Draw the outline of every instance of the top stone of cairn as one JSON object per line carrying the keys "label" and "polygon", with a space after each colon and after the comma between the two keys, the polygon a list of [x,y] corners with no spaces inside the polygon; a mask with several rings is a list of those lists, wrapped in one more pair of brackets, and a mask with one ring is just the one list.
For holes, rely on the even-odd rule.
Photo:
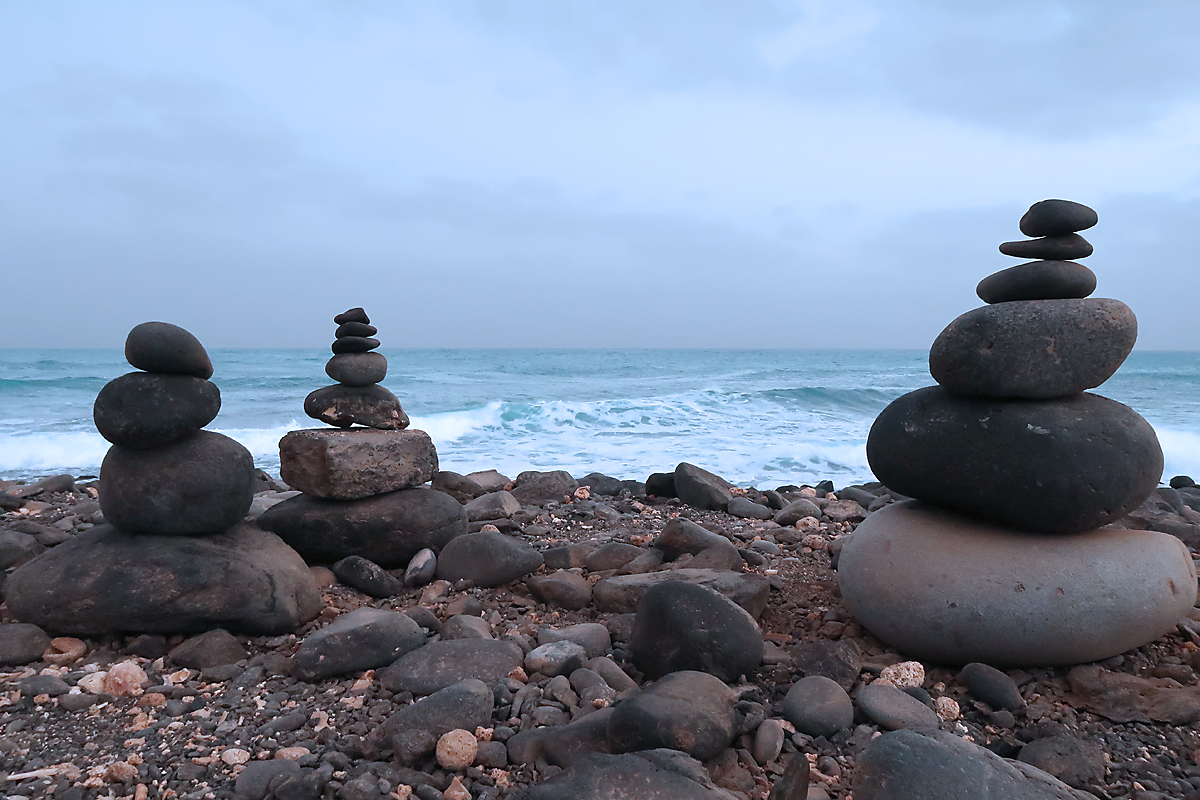
{"label": "top stone of cairn", "polygon": [[1032,205],[1022,217],[1019,224],[1020,231],[1027,236],[1033,237],[1056,236],[1068,234],[1087,229],[1097,224],[1098,216],[1094,209],[1076,202],[1058,199],[1047,199]]}
{"label": "top stone of cairn", "polygon": [[147,372],[186,375],[207,379],[213,375],[213,366],[205,349],[196,337],[183,328],[169,323],[153,321],[137,325],[130,331],[125,344],[126,359],[134,367]]}

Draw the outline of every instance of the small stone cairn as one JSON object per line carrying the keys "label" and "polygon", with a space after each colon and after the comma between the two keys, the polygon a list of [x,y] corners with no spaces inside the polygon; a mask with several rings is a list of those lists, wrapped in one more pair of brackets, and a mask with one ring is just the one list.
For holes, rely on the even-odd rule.
{"label": "small stone cairn", "polygon": [[275,532],[311,563],[332,563],[357,555],[385,568],[405,566],[411,558],[424,548],[438,550],[451,538],[468,530],[464,508],[451,496],[422,486],[438,472],[438,458],[434,444],[426,432],[407,428],[410,422],[395,394],[378,384],[387,374],[387,358],[374,351],[381,343],[372,337],[377,331],[362,308],[353,308],[333,318],[338,327],[326,373],[339,383],[313,391],[303,403],[307,415],[335,427],[290,431],[280,441],[281,478],[302,493],[268,509],[257,520],[259,526]]}
{"label": "small stone cairn", "polygon": [[15,571],[6,588],[9,607],[15,617],[63,634],[96,635],[117,632],[175,632],[221,627],[260,633],[286,633],[316,615],[322,602],[305,563],[276,536],[241,523],[253,501],[253,456],[233,438],[201,429],[215,418],[220,408],[220,390],[208,380],[214,371],[204,347],[187,331],[169,323],[149,322],[136,326],[126,338],[127,362],[140,370],[114,379],[100,391],[93,407],[97,430],[112,444],[102,464],[99,500],[106,524],[92,528]]}
{"label": "small stone cairn", "polygon": [[894,491],[915,498],[877,511],[858,528],[842,551],[838,574],[845,602],[862,624],[883,640],[910,656],[943,663],[987,662],[996,665],[1057,665],[1100,660],[1144,644],[1171,630],[1196,601],[1196,575],[1187,549],[1171,535],[1106,527],[1139,506],[1156,488],[1164,464],[1154,429],[1131,408],[1085,391],[1105,382],[1133,350],[1137,322],[1130,309],[1118,300],[1091,298],[1097,279],[1090,269],[1072,260],[1090,255],[1094,248],[1077,232],[1097,224],[1094,210],[1063,199],[1034,203],[1020,221],[1021,232],[1035,239],[1002,243],[1002,254],[1038,260],[993,273],[976,290],[987,304],[955,319],[937,338],[930,351],[930,372],[938,384],[898,397],[876,419],[867,442],[867,457],[877,478]]}

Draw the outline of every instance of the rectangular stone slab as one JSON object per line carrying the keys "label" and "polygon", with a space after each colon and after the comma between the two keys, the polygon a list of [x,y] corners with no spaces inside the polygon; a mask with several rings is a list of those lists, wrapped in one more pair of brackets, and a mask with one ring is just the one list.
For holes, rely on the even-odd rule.
{"label": "rectangular stone slab", "polygon": [[428,434],[419,430],[390,431],[367,428],[349,429],[307,429],[289,432],[280,440],[281,477],[287,484],[307,494],[326,499],[358,499],[421,485],[431,479],[439,468],[436,450]]}

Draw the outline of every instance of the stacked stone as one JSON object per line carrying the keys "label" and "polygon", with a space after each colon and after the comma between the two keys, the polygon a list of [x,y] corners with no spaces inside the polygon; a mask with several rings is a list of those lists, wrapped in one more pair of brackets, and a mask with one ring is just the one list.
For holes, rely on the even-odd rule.
{"label": "stacked stone", "polygon": [[115,632],[173,632],[218,626],[260,633],[283,633],[312,618],[320,610],[320,597],[303,561],[276,537],[241,523],[253,501],[253,458],[243,446],[228,437],[201,429],[215,418],[220,408],[220,391],[208,380],[214,372],[202,344],[186,330],[161,321],[137,325],[125,341],[127,362],[140,370],[112,380],[98,394],[93,410],[97,429],[112,445],[102,464],[99,501],[106,523],[89,530],[15,572],[6,587],[9,607],[15,616],[58,632],[91,635]]}
{"label": "stacked stone", "polygon": [[1085,391],[1105,382],[1133,350],[1137,321],[1129,308],[1117,300],[1089,298],[1097,282],[1090,269],[1070,259],[1090,256],[1093,247],[1077,233],[1097,223],[1094,210],[1062,199],[1034,204],[1019,222],[1021,231],[1034,239],[1002,244],[1003,254],[1040,259],[989,275],[976,290],[987,305],[958,317],[937,338],[930,351],[930,372],[938,384],[897,398],[874,422],[866,448],[874,475],[893,491],[916,499],[879,510],[858,528],[839,559],[839,577],[846,603],[867,629],[905,653],[937,662],[1045,665],[1096,661],[1141,645],[1172,629],[1196,600],[1196,575],[1188,552],[1174,536],[1104,527],[1138,507],[1156,488],[1164,464],[1153,428],[1130,407]]}
{"label": "stacked stone", "polygon": [[355,308],[333,317],[338,327],[326,373],[340,383],[311,392],[304,404],[306,414],[338,428],[290,431],[280,442],[281,478],[303,493],[267,509],[258,519],[258,525],[276,533],[311,563],[334,563],[354,555],[386,568],[403,567],[423,548],[438,550],[452,538],[468,530],[464,507],[449,495],[422,486],[438,472],[438,458],[433,442],[425,432],[407,429],[410,421],[393,393],[378,384],[388,371],[385,357],[372,351],[381,343],[372,337],[377,331],[362,308]]}

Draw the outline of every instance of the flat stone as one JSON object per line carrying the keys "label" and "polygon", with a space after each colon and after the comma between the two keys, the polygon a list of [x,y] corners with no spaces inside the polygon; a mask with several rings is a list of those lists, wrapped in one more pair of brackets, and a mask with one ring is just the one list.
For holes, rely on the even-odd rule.
{"label": "flat stone", "polygon": [[843,639],[836,641],[825,639],[817,639],[811,642],[804,642],[791,649],[793,665],[806,676],[821,676],[831,679],[847,691],[855,685],[862,670],[861,653],[856,643],[851,639]]}
{"label": "flat stone", "polygon": [[579,574],[562,570],[558,570],[545,576],[532,576],[526,580],[526,585],[538,600],[552,606],[572,610],[578,610],[587,606],[591,599],[591,584]]}
{"label": "flat stone", "polygon": [[417,696],[427,695],[469,678],[481,680],[490,687],[508,676],[511,671],[523,665],[524,654],[519,646],[511,641],[488,639],[458,639],[432,642],[403,655],[389,667],[376,671],[377,679],[382,687],[394,693],[408,691]]}
{"label": "flat stone", "polygon": [[426,488],[406,489],[356,500],[328,500],[301,494],[277,504],[263,513],[257,520],[258,526],[276,533],[307,560],[316,563],[333,563],[351,555],[360,555],[387,569],[405,567],[420,550],[428,548],[436,552],[455,537],[466,533],[468,524],[463,507],[448,495]]}
{"label": "flat stone", "polygon": [[201,631],[221,627],[240,632],[265,635],[288,633],[315,617],[323,603],[307,566],[279,537],[245,524],[204,537],[160,536],[128,533],[109,525],[99,525],[79,534],[11,573],[5,587],[7,604],[13,617],[62,635],[97,637],[113,633],[163,633]]}
{"label": "flat stone", "polygon": [[367,352],[365,353],[347,353],[335,355],[326,363],[325,372],[330,378],[345,386],[363,387],[381,383],[386,377],[388,365],[386,358],[381,353]]}
{"label": "flat stone", "polygon": [[353,555],[340,560],[333,565],[332,570],[341,583],[375,598],[383,598],[395,596],[403,590],[404,582],[390,574],[377,564],[361,556]]}
{"label": "flat stone", "polygon": [[335,338],[354,337],[372,337],[376,335],[378,331],[376,327],[367,323],[356,321],[348,321],[339,325],[335,332]]}
{"label": "flat stone", "polygon": [[192,535],[218,532],[237,524],[249,511],[253,498],[254,463],[250,451],[234,440],[221,434],[201,430],[171,444],[147,450],[131,450],[116,446],[110,448],[102,463],[99,502],[106,522],[130,532],[163,535]]}
{"label": "flat stone", "polygon": [[616,576],[604,579],[593,585],[593,602],[597,609],[604,612],[633,613],[646,590],[659,583],[670,581],[687,581],[711,588],[735,602],[757,619],[765,609],[771,583],[763,576],[753,573],[743,573],[727,570],[683,568],[642,574]]}
{"label": "flat stone", "polygon": [[853,724],[854,713],[853,704],[845,689],[832,679],[818,675],[809,675],[796,682],[789,690],[783,701],[784,716],[802,733],[815,737],[823,736],[829,739],[842,730],[849,729]]}
{"label": "flat stone", "polygon": [[334,323],[340,325],[352,322],[364,324],[370,324],[370,320],[363,307],[356,307],[348,310],[337,315],[333,318]]}
{"label": "flat stone", "polygon": [[465,476],[483,489],[485,493],[489,492],[504,490],[512,481],[507,477],[495,470],[488,470],[470,473]]}
{"label": "flat stone", "polygon": [[37,625],[26,623],[11,623],[0,625],[0,665],[20,665],[40,660],[51,642],[51,637]]}
{"label": "flat stone", "polygon": [[438,738],[450,731],[460,729],[471,731],[490,724],[494,701],[490,686],[476,679],[466,679],[454,683],[410,705],[405,706],[396,711],[369,735],[367,743],[381,753],[390,751],[401,764],[412,764],[435,750]]}
{"label": "flat stone", "polygon": [[529,471],[520,473],[515,480],[510,494],[522,505],[544,505],[549,502],[563,502],[564,496],[570,495],[578,488],[578,484],[569,472],[559,470],[547,472]]}
{"label": "flat stone", "polygon": [[731,543],[726,537],[705,528],[689,520],[678,516],[668,520],[662,531],[653,541],[653,547],[661,551],[667,560],[673,560],[686,553],[696,555],[709,548]]}
{"label": "flat stone", "polygon": [[111,443],[130,449],[138,450],[162,446],[179,440],[210,423],[219,411],[221,403],[219,389],[211,382],[195,376],[133,372],[112,380],[100,390],[94,404],[93,416],[98,432]]}
{"label": "flat stone", "polygon": [[1088,267],[1072,261],[1056,260],[1037,260],[996,272],[983,279],[977,286],[977,295],[985,302],[990,304],[1013,301],[1051,299],[1086,298],[1096,289],[1096,276]]}
{"label": "flat stone", "polygon": [[247,651],[240,641],[228,631],[222,628],[216,628],[185,640],[169,651],[168,658],[171,663],[191,669],[202,670],[234,663],[247,657]]}
{"label": "flat stone", "polygon": [[841,553],[838,574],[844,603],[859,623],[907,657],[942,664],[981,662],[995,666],[1050,666],[1097,661],[1135,648],[1171,631],[1196,600],[1196,575],[1186,547],[1172,535],[1105,528],[1067,537],[1038,535],[989,523],[910,500],[881,508],[861,523]]}
{"label": "flat stone", "polygon": [[1049,236],[1036,239],[1005,242],[999,246],[1000,252],[1006,255],[1021,258],[1056,261],[1066,261],[1090,256],[1093,252],[1093,246],[1085,239],[1077,234],[1069,234]]}
{"label": "flat stone", "polygon": [[1061,235],[1087,229],[1095,225],[1098,220],[1098,214],[1088,206],[1076,202],[1058,199],[1048,199],[1032,205],[1022,217],[1019,226],[1021,232],[1027,236],[1042,236]]}
{"label": "flat stone", "polygon": [[677,752],[659,749],[623,755],[587,754],[574,761],[569,769],[531,787],[524,796],[525,800],[559,800],[563,798],[586,798],[598,800],[605,798],[645,798],[649,800],[740,800],[743,796],[713,786],[702,764]]}
{"label": "flat stone", "polygon": [[136,368],[147,372],[189,375],[204,379],[211,378],[213,371],[211,360],[201,343],[189,332],[178,326],[163,322],[147,322],[135,326],[128,334],[125,345],[125,356],[128,362]]}
{"label": "flat stone", "polygon": [[953,734],[937,731],[900,730],[884,734],[870,741],[858,757],[851,782],[851,790],[855,800],[957,800],[980,796],[980,787],[986,787],[988,800],[1094,800],[1094,796],[1070,787],[1035,767],[1006,760],[986,749]]}
{"label": "flat stone", "polygon": [[339,383],[313,391],[304,400],[304,412],[310,417],[339,428],[348,428],[356,424],[383,430],[402,430],[408,427],[410,420],[402,408],[398,399],[391,391],[380,385],[358,386],[343,385]]}
{"label": "flat stone", "polygon": [[473,499],[465,504],[465,508],[470,521],[496,520],[510,517],[521,509],[521,504],[511,492],[501,491],[484,494]]}
{"label": "flat stone", "polygon": [[1018,758],[1021,762],[1040,769],[1069,785],[1079,789],[1102,783],[1106,769],[1104,749],[1097,743],[1083,740],[1075,736],[1060,735],[1042,738],[1031,742],[1021,749]]}
{"label": "flat stone", "polygon": [[881,682],[877,682],[861,688],[854,698],[855,705],[869,718],[880,726],[889,730],[906,729],[938,729],[939,719],[934,711],[919,700],[893,686]]}
{"label": "flat stone", "polygon": [[647,679],[654,680],[674,671],[689,670],[710,673],[726,683],[735,682],[741,675],[753,673],[761,661],[763,638],[761,629],[747,611],[713,589],[683,581],[661,582],[647,589],[638,604],[632,632],[632,661]]}
{"label": "flat stone", "polygon": [[744,519],[757,519],[761,520],[772,519],[775,512],[766,506],[752,501],[744,497],[733,496],[727,506],[727,512],[732,516]]}
{"label": "flat stone", "polygon": [[459,536],[447,543],[439,555],[437,563],[437,574],[439,578],[453,582],[464,579],[472,581],[476,587],[492,588],[510,583],[536,570],[543,562],[542,555],[520,539],[495,532],[480,532]]}
{"label": "flat stone", "polygon": [[338,430],[305,429],[288,432],[280,441],[281,476],[285,482],[311,496],[329,499],[349,500],[369,497],[418,486],[430,480],[437,471],[438,463],[436,450],[428,434],[420,430],[390,431],[367,429]]}
{"label": "flat stone", "polygon": [[331,623],[306,637],[291,660],[291,675],[298,679],[313,682],[332,676],[387,666],[404,654],[422,646],[425,641],[425,633],[411,617],[396,611],[363,607],[340,616]]}
{"label": "flat stone", "polygon": [[725,511],[732,497],[731,485],[718,475],[686,462],[680,462],[674,472],[674,485],[678,498],[688,505],[700,510],[714,510]]}
{"label": "flat stone", "polygon": [[1044,399],[1069,396],[1101,385],[1119,368],[1133,348],[1137,334],[1137,319],[1125,304],[1111,299],[1061,299],[1014,301],[977,308],[953,320],[936,339],[930,351],[930,372],[936,381],[954,394],[982,397]]}
{"label": "flat stone", "polygon": [[1152,427],[1133,410],[1115,401],[1089,394],[1044,401],[978,399],[955,396],[942,387],[928,387],[902,396],[885,408],[871,428],[866,449],[872,471],[890,490],[1031,531],[1070,533],[1089,530],[1117,520],[1134,509],[1154,490],[1162,473],[1163,455]]}
{"label": "flat stone", "polygon": [[1149,678],[1109,671],[1097,665],[1091,664],[1072,668],[1067,677],[1071,692],[1063,699],[1075,708],[1083,708],[1117,723],[1138,722],[1161,722],[1177,726],[1191,725],[1200,719],[1200,689],[1193,687],[1181,687],[1175,680],[1164,678]]}
{"label": "flat stone", "polygon": [[645,553],[643,549],[635,545],[624,542],[608,542],[592,550],[582,560],[587,570],[593,572],[619,569]]}
{"label": "flat stone", "polygon": [[964,686],[972,697],[988,704],[994,709],[1006,709],[1014,712],[1025,706],[1025,702],[1015,681],[1005,673],[987,664],[976,662],[964,665],[958,677],[958,682]]}
{"label": "flat stone", "polygon": [[378,339],[367,337],[346,336],[335,339],[331,347],[333,354],[358,353],[368,352],[379,347],[381,343]]}

